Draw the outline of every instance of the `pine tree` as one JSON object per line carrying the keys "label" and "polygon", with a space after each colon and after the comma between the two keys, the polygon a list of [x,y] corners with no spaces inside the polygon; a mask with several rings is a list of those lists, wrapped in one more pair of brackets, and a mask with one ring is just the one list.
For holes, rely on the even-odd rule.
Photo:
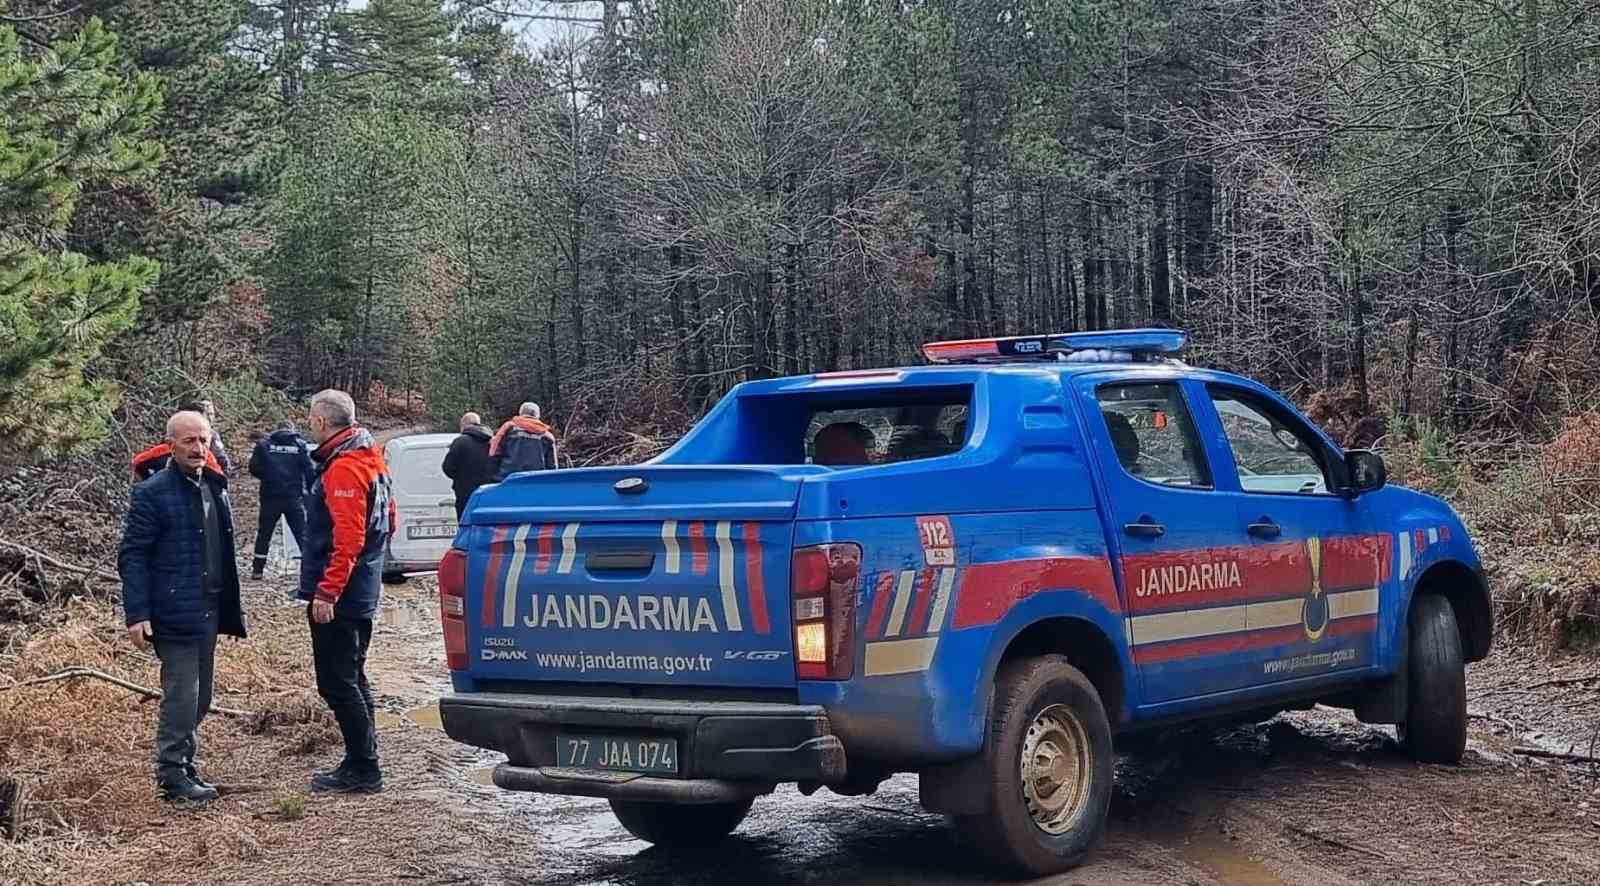
{"label": "pine tree", "polygon": [[116,400],[113,385],[86,375],[84,365],[136,320],[141,295],[157,283],[158,263],[137,255],[113,262],[94,261],[63,246],[83,187],[92,182],[113,189],[152,173],[163,155],[160,145],[143,137],[163,103],[157,80],[147,75],[124,77],[115,72],[116,41],[98,19],[90,19],[76,36],[58,40],[34,61],[25,56],[14,28],[0,25],[0,460],[49,455],[97,439]]}

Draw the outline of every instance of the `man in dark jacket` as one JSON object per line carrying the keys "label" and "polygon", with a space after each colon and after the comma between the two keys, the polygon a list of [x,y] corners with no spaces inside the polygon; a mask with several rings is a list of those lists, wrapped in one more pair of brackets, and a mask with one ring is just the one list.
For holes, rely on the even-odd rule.
{"label": "man in dark jacket", "polygon": [[520,406],[518,416],[504,423],[491,440],[489,452],[491,469],[496,482],[503,481],[513,473],[556,468],[555,436],[552,429],[540,420],[540,407],[534,402],[525,402]]}
{"label": "man in dark jacket", "polygon": [[297,545],[305,546],[305,520],[304,495],[315,478],[315,469],[306,442],[298,433],[292,421],[283,420],[271,435],[260,440],[254,447],[249,464],[249,472],[260,480],[260,505],[252,568],[252,579],[261,580],[270,549],[272,535],[280,519],[285,519]]}
{"label": "man in dark jacket", "polygon": [[161,698],[156,739],[157,782],[163,796],[170,801],[204,801],[216,798],[216,789],[201,778],[195,764],[198,727],[211,706],[214,653],[219,633],[244,638],[245,632],[226,478],[209,466],[208,449],[212,430],[202,413],[180,412],[169,419],[167,432],[172,453],[167,467],[134,488],[118,554],[125,620],[131,640],[139,648],[152,641],[160,664]]}
{"label": "man in dark jacket", "polygon": [[482,424],[480,416],[474,412],[467,412],[460,418],[460,434],[451,444],[442,463],[442,472],[451,479],[455,500],[455,509],[459,520],[473,492],[479,487],[495,481],[489,467],[489,448],[492,435]]}
{"label": "man in dark jacket", "polygon": [[364,669],[379,601],[386,545],[395,524],[392,484],[380,449],[366,430],[356,426],[354,401],[343,391],[326,390],[312,396],[307,431],[320,444],[312,454],[318,470],[307,498],[307,541],[302,553],[299,599],[307,601],[318,690],[337,719],[345,746],[345,758],[335,770],[314,774],[312,790],[371,794],[383,790],[377,754],[373,694]]}

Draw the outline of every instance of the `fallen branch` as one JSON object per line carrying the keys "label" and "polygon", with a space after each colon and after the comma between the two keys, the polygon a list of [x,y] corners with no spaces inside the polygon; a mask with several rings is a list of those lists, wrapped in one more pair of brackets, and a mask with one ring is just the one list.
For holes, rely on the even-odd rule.
{"label": "fallen branch", "polygon": [[1510,752],[1525,756],[1558,760],[1577,763],[1600,763],[1600,757],[1592,755],[1551,751],[1539,748],[1525,747],[1513,747]]}
{"label": "fallen branch", "polygon": [[1525,688],[1532,689],[1553,686],[1563,686],[1600,681],[1600,674],[1594,674],[1586,676],[1580,677],[1551,679],[1531,684]]}
{"label": "fallen branch", "polygon": [[[25,680],[0,688],[0,693],[29,686],[33,686],[74,679],[86,678],[104,681],[149,699],[160,699],[162,695],[161,691],[138,685],[96,669],[84,667],[75,667],[49,675]],[[255,713],[212,705],[209,710],[215,714],[237,717],[254,717]]]}
{"label": "fallen branch", "polygon": [[1393,862],[1387,855],[1377,851],[1353,845],[1321,833],[1310,828],[1287,822],[1286,828],[1291,831],[1328,845],[1363,854],[1388,862]]}
{"label": "fallen branch", "polygon": [[1518,727],[1506,719],[1499,716],[1487,713],[1472,711],[1468,710],[1468,718],[1482,719],[1501,726],[1513,732],[1517,731]]}
{"label": "fallen branch", "polygon": [[103,570],[79,566],[64,562],[35,549],[9,541],[0,540],[0,546],[12,550],[25,556],[31,557],[40,562],[77,575],[96,578],[105,581],[116,583],[120,583],[121,579],[118,575]]}

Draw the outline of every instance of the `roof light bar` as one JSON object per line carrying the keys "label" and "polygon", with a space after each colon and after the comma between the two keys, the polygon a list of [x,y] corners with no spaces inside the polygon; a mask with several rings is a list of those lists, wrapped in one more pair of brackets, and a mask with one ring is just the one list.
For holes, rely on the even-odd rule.
{"label": "roof light bar", "polygon": [[933,342],[923,345],[923,353],[928,361],[934,363],[1012,361],[1034,359],[1070,359],[1076,361],[1093,358],[1089,352],[1121,352],[1131,355],[1131,359],[1145,359],[1178,353],[1186,343],[1186,332],[1167,329],[1130,329],[1094,332],[1064,333]]}

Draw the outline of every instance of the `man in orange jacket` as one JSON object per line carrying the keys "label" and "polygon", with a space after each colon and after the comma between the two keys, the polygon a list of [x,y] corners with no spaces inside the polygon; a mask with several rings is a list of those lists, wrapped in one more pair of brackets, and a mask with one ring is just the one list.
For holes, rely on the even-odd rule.
{"label": "man in orange jacket", "polygon": [[299,598],[307,602],[317,688],[337,720],[346,747],[343,761],[332,771],[314,774],[313,791],[372,794],[384,788],[377,753],[373,694],[364,667],[369,651],[374,617],[378,608],[387,542],[395,524],[395,508],[390,477],[380,449],[368,431],[356,425],[354,400],[345,392],[327,389],[311,397],[307,429],[318,445],[312,456],[317,471],[306,501],[306,542],[302,552]]}
{"label": "man in orange jacket", "polygon": [[525,402],[520,406],[518,416],[504,423],[490,441],[489,451],[491,476],[498,482],[504,480],[513,473],[551,469],[556,467],[556,442],[553,430],[540,420],[540,406],[533,402]]}

